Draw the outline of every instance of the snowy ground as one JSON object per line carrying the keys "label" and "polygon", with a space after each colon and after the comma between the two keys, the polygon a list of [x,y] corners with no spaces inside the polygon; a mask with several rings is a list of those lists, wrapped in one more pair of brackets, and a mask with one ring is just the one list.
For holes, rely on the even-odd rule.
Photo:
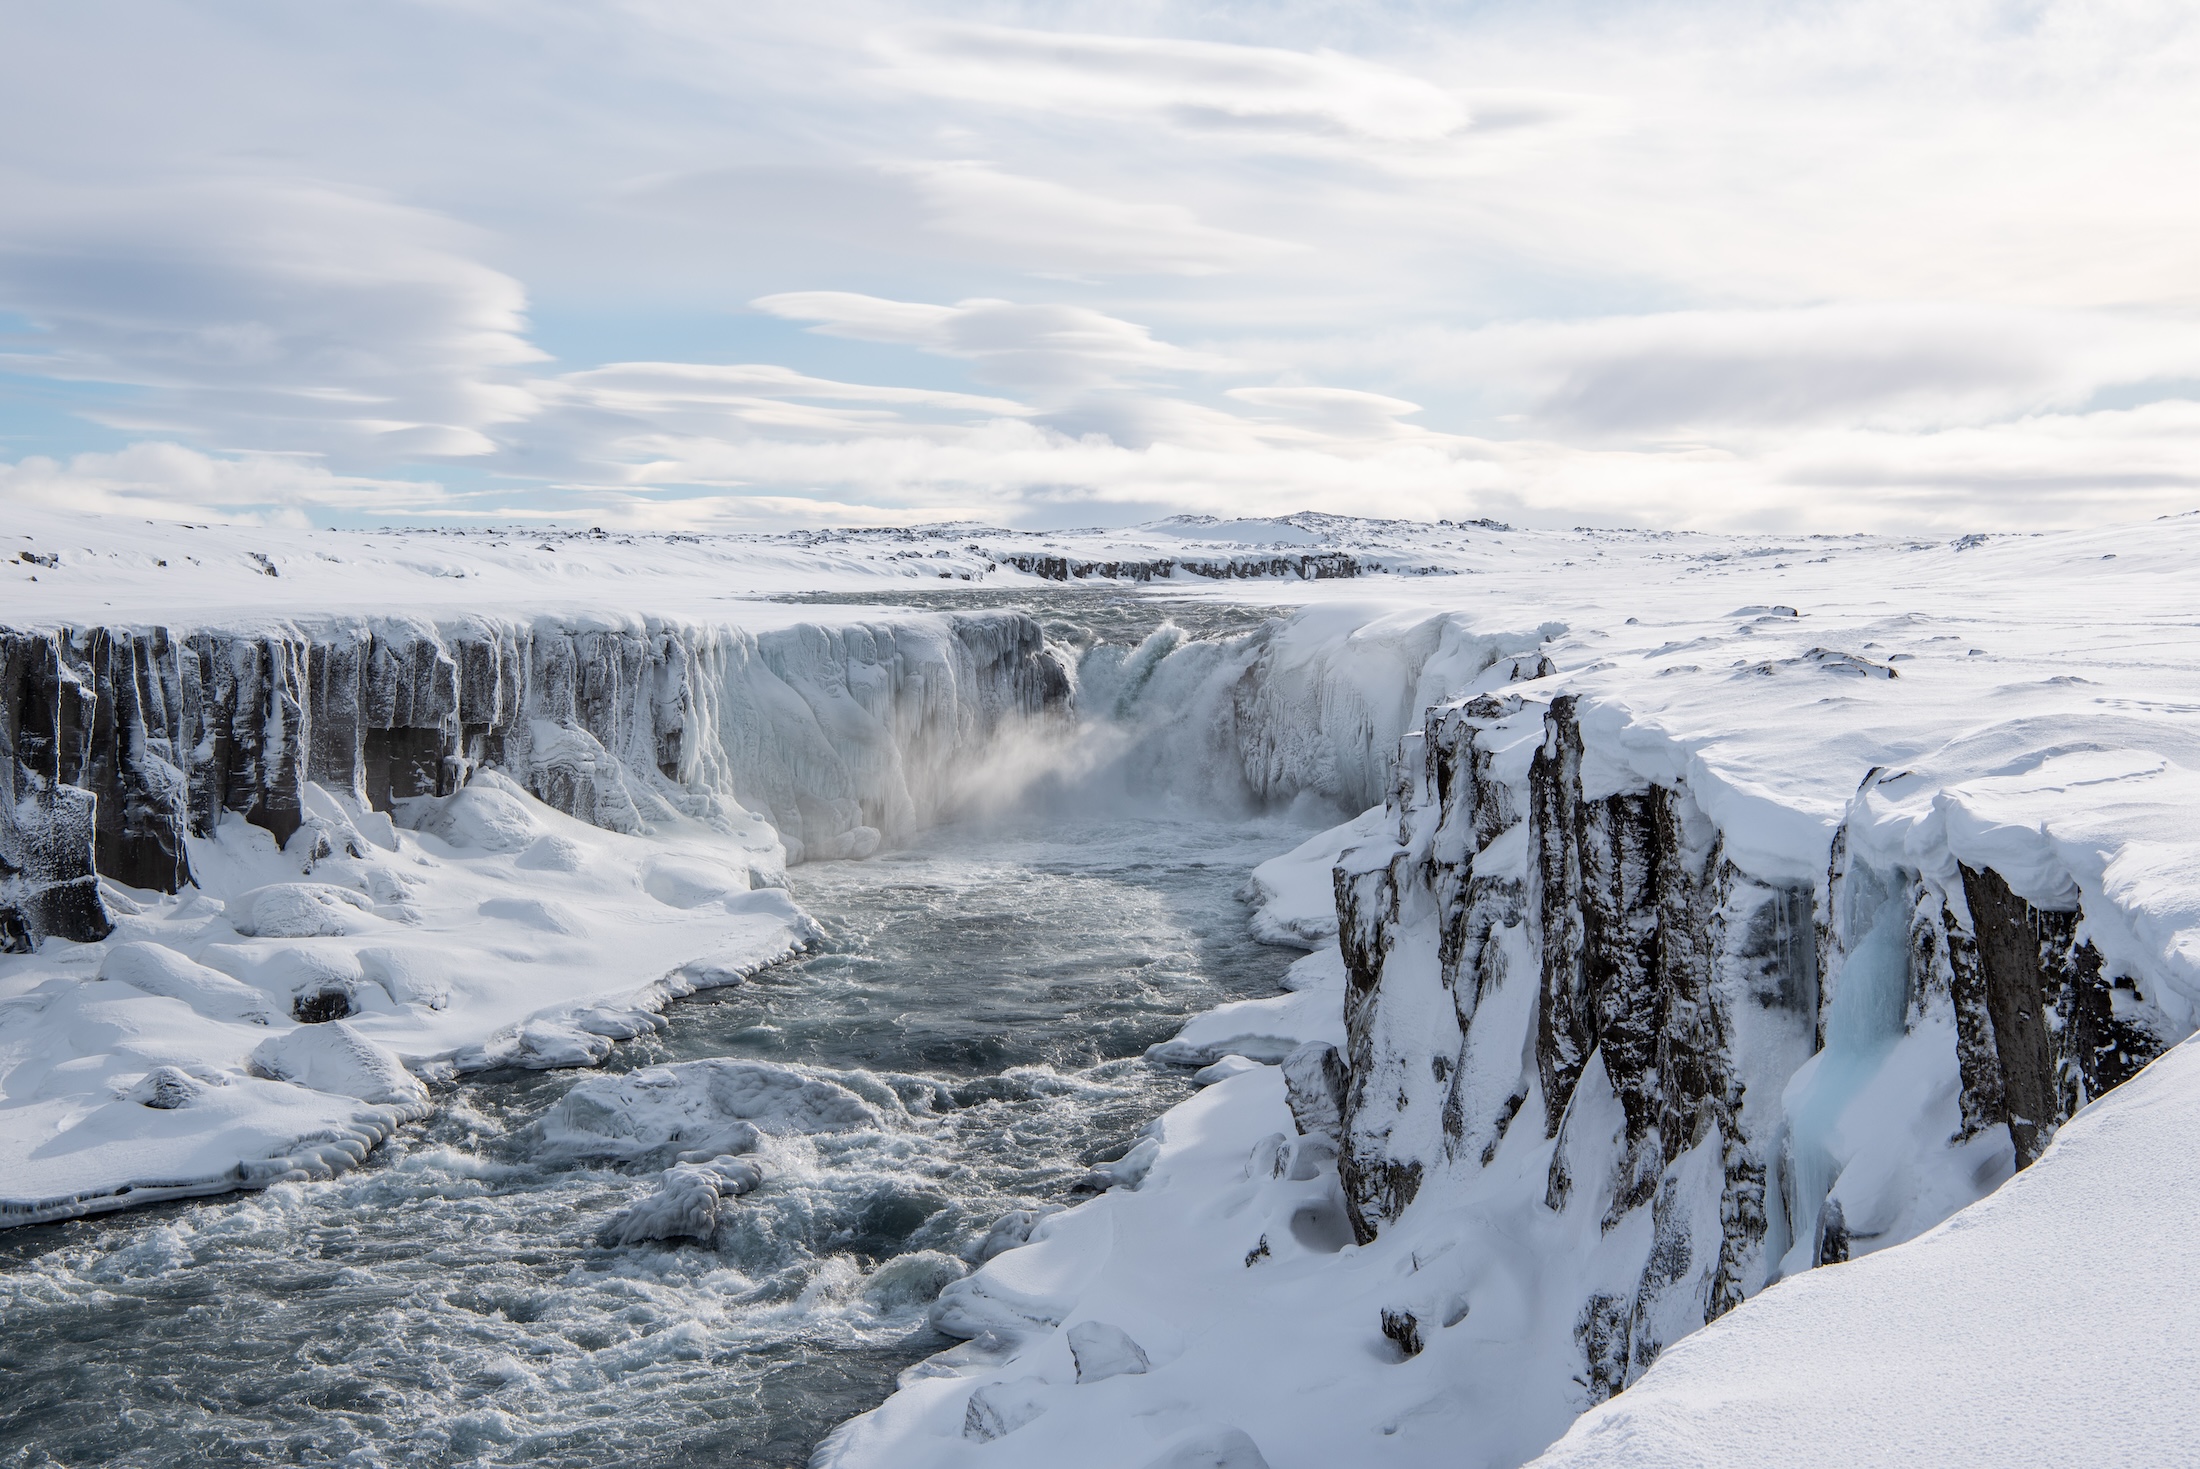
{"label": "snowy ground", "polygon": [[[1592,779],[1683,786],[1751,877],[1823,885],[1838,824],[1865,861],[1930,874],[1990,865],[2039,907],[2083,907],[2087,935],[2180,1037],[2200,1022],[2200,840],[2183,814],[2200,794],[2200,519],[1956,543],[1250,522],[1204,549],[1198,526],[1044,537],[979,530],[744,539],[193,530],[23,517],[23,559],[0,572],[0,623],[237,619],[386,608],[564,615],[579,605],[777,628],[836,613],[756,599],[785,592],[1043,589],[1009,554],[1109,560],[1346,549],[1394,570],[1347,581],[1170,579],[1167,594],[1306,607],[1245,664],[1156,644],[1150,663],[1183,669],[1182,729],[1148,750],[1231,749],[1233,790],[1380,797],[1388,754],[1422,709],[1464,691],[1535,627],[1556,673],[1528,684],[1579,694]],[[826,1444],[819,1462],[835,1466],[1520,1464],[1560,1437],[1585,1407],[1572,1317],[1537,1292],[1604,1244],[1539,1203],[1549,1144],[1519,1132],[1447,1207],[1415,1206],[1370,1246],[1350,1243],[1332,1162],[1295,1130],[1276,1065],[1298,1042],[1339,1037],[1341,983],[1325,874],[1367,820],[1262,871],[1249,888],[1263,936],[1314,947],[1287,994],[1206,1015],[1156,1061],[1221,1065],[1114,1170],[1105,1196],[1052,1218],[940,1298],[939,1319],[972,1341],[906,1375],[902,1392]],[[404,832],[333,801],[326,820],[358,836],[311,874],[242,828],[211,844],[208,895],[144,899],[109,943],[0,961],[0,1168],[17,1200],[99,1191],[158,1149],[190,1191],[269,1140],[248,1133],[277,1101],[327,1140],[284,1166],[340,1165],[424,1103],[390,1063],[582,1062],[682,985],[735,974],[800,940],[802,919],[770,888],[772,837],[627,838],[580,826],[485,781]],[[2176,1324],[2195,1299],[2180,1147],[2200,1086],[2186,1047],[2084,1113],[2023,1176],[1946,1145],[1949,1065],[1909,1057],[1947,1043],[1922,1027],[1882,1054],[1837,1128],[1856,1203],[1884,1216],[1864,1259],[1791,1275],[1680,1346],[1551,1451],[1555,1463],[2166,1462],[2200,1418]],[[288,1006],[323,975],[358,1000],[339,1054],[306,1053]],[[1408,1357],[1380,1320],[1393,1307],[1437,1325]],[[194,1096],[189,1107],[147,1106],[162,1085]]]}
{"label": "snowy ground", "polygon": [[1671,1349],[1640,1384],[1582,1419],[1539,1463],[1553,1469],[1641,1469],[1779,1464],[1805,1469],[1875,1469],[1921,1464],[2153,1466],[2192,1462],[2200,1404],[2200,1339],[2192,1329],[2200,1267],[2190,1225],[2200,1213],[2200,1174],[2191,1143],[2200,1122],[2200,1052],[2188,1043],[2066,1125],[2047,1154],[2000,1190],[1908,1245],[1793,1277]]}
{"label": "snowy ground", "polygon": [[[191,849],[201,888],[174,896],[110,891],[118,931],[103,944],[48,943],[39,953],[0,961],[0,1170],[8,1215],[16,1223],[312,1175],[347,1165],[428,1106],[421,1076],[500,1065],[574,1066],[601,1060],[615,1040],[645,1030],[668,999],[741,978],[797,949],[809,926],[782,888],[751,884],[779,876],[777,849],[765,828],[746,846],[707,828],[645,839],[597,829],[554,812],[492,773],[407,813],[412,831],[316,788],[333,855],[306,862],[239,818]],[[297,1022],[316,1003],[345,1017],[321,1025]]]}

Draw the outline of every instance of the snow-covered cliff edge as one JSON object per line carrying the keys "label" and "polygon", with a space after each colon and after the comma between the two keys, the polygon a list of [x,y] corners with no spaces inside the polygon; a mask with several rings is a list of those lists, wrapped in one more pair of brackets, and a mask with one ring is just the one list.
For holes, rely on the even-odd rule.
{"label": "snow-covered cliff edge", "polygon": [[[1314,946],[1283,995],[1202,1016],[1155,1059],[1205,1067],[1207,1089],[1154,1125],[1101,1198],[1057,1218],[942,1296],[939,1324],[971,1341],[905,1377],[900,1394],[821,1449],[820,1465],[1114,1465],[1522,1464],[1597,1404],[1562,1462],[1684,1462],[1698,1439],[1739,1465],[1756,1445],[1809,1438],[1810,1394],[1764,1390],[1748,1373],[1810,1382],[1808,1342],[1869,1327],[1891,1351],[1903,1326],[1874,1316],[1913,1269],[1873,1265],[1847,1300],[1843,1273],[1919,1239],[2024,1173],[2023,1237],[2066,1239],[2102,1187],[2100,1153],[2028,1181],[2065,1126],[2089,1138],[2144,1105],[2154,1136],[2189,1099],[2140,1091],[2131,1079],[2193,1031],[2200,988],[2200,846],[2182,825],[2200,755],[2190,720],[2191,658],[2157,654],[2159,629],[2191,625],[2170,560],[2099,583],[2097,547],[2073,538],[1970,565],[1894,614],[1880,585],[1661,625],[1654,581],[1635,589],[1645,615],[1554,635],[1547,665],[1497,667],[1409,733],[1382,807],[1255,874],[1259,931]],[[2153,1259],[2172,1246],[2169,1210],[2109,1209],[2094,1256]],[[1880,1372],[1867,1394],[1829,1395],[1826,1420],[1865,1462],[1871,1405],[1896,1389]],[[2087,1350],[2146,1377],[2161,1313],[2138,1310],[2148,1329],[2127,1342],[2105,1323]],[[2058,1328],[2012,1284],[1991,1284],[1993,1309],[2016,1330],[2048,1337]],[[1088,1373],[1080,1344],[1122,1337],[1137,1368]],[[1958,1386],[1949,1353],[1901,1346],[1939,1392]],[[1714,1321],[1698,1366],[1661,1378],[1658,1363]],[[1699,1411],[1714,1415],[1666,1455],[1657,1438]],[[1761,1433],[1737,1405],[1761,1398],[1786,1415]],[[1804,1356],[1751,1359],[1768,1330]],[[1964,1287],[1949,1279],[1927,1297],[1947,1316]],[[2028,1397],[1991,1441],[2018,1445]]]}
{"label": "snow-covered cliff edge", "polygon": [[941,803],[943,775],[976,756],[1008,721],[1065,705],[1069,680],[1029,617],[909,617],[892,624],[802,624],[761,634],[641,619],[301,619],[261,628],[68,626],[0,634],[0,761],[14,798],[0,809],[1,920],[23,945],[47,933],[85,941],[105,936],[94,871],[131,887],[173,893],[191,878],[186,836],[208,837],[229,813],[289,844],[308,817],[309,784],[377,812],[416,797],[450,796],[477,769],[501,770],[553,808],[605,829],[633,833],[681,816],[746,833],[749,809],[768,818],[793,858],[860,855],[926,821]]}

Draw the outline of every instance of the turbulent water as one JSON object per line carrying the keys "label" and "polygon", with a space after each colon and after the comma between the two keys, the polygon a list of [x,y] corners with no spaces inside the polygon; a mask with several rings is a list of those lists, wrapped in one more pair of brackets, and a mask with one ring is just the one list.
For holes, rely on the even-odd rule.
{"label": "turbulent water", "polygon": [[798,1465],[832,1424],[883,1399],[897,1371],[946,1343],[925,1326],[924,1307],[1003,1210],[1062,1200],[1090,1164],[1121,1153],[1140,1124],[1186,1094],[1187,1077],[1138,1058],[1191,1014],[1226,999],[1272,992],[1292,954],[1252,944],[1234,892],[1249,864],[1304,835],[1283,823],[1086,818],[1071,824],[942,828],[914,850],[796,870],[795,892],[831,936],[814,956],[670,1011],[664,1032],[619,1048],[612,1069],[717,1055],[793,1061],[828,1069],[875,1101],[889,1120],[876,1131],[776,1141],[767,1154],[773,1175],[707,1246],[602,1248],[596,1233],[652,1176],[539,1162],[530,1124],[587,1072],[487,1074],[446,1093],[435,1119],[396,1138],[362,1170],[331,1181],[0,1235],[0,1464]]}

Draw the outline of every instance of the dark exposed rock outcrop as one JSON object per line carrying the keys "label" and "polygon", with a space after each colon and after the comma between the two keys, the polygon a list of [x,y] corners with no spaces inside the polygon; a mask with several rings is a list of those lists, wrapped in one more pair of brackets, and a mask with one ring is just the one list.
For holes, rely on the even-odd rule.
{"label": "dark exposed rock outcrop", "polygon": [[1470,1179],[1529,1118],[1551,1151],[1542,1204],[1585,1221],[1600,1261],[1577,1307],[1580,1384],[1596,1402],[1634,1382],[1667,1343],[1764,1287],[1791,1246],[1806,1265],[1842,1262],[1861,1246],[1840,1197],[1790,1197],[1804,1174],[1789,1167],[1782,1089],[1824,1041],[1830,995],[1819,977],[1863,937],[1820,913],[1892,903],[1908,924],[1908,1027],[1952,1014],[1966,1138],[2008,1122],[2018,1168],[2031,1161],[2075,1108],[2126,1079],[2161,1050],[2163,1027],[2130,980],[2109,977],[2077,914],[2034,908],[1989,869],[1962,869],[1960,888],[1945,892],[1918,873],[1853,870],[1840,834],[1827,888],[1768,882],[1741,870],[1683,783],[1626,785],[1616,764],[1587,760],[1576,701],[1485,695],[1436,708],[1406,745],[1386,808],[1386,839],[1345,853],[1333,875],[1347,985],[1340,1179],[1355,1235],[1364,1245],[1426,1197],[1438,1177]]}
{"label": "dark exposed rock outcrop", "polygon": [[1952,978],[1961,1038],[1966,1131],[1975,1132],[1998,1121],[2008,1122],[2018,1169],[2027,1166],[2045,1150],[2057,1127],[2090,1099],[2122,1083],[2160,1053],[2164,1041],[2130,979],[2108,979],[2096,946],[2078,938],[2079,912],[2042,910],[2017,897],[1993,869],[1960,868],[1971,928],[1948,924]]}

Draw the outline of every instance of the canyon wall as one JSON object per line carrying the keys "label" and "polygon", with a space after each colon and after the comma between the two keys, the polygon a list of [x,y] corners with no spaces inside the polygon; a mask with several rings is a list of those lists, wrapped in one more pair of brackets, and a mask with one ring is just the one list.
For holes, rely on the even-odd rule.
{"label": "canyon wall", "polygon": [[[2032,1162],[2071,1112],[2129,1077],[2181,1033],[2140,979],[2105,963],[2075,898],[2067,911],[2034,906],[1995,871],[1946,858],[1900,867],[1868,863],[1842,827],[1825,879],[1812,887],[1744,872],[1685,784],[1643,781],[1586,745],[1575,698],[1485,694],[1433,708],[1406,748],[1385,806],[1385,840],[1346,852],[1334,875],[1346,976],[1340,1180],[1355,1238],[1365,1245],[1412,1211],[1487,1211],[1529,1191],[1560,1245],[1546,1286],[1570,1303],[1577,1381],[1595,1403],[1634,1382],[1664,1347],[1780,1277],[1912,1237]],[[1493,1167],[1511,1139],[1513,1166]],[[1861,793],[1849,820],[1868,819]]]}
{"label": "canyon wall", "polygon": [[1067,707],[1071,680],[1031,619],[1014,613],[909,616],[890,623],[808,624],[760,633],[641,619],[303,619],[247,630],[80,626],[0,633],[0,862],[0,945],[26,950],[46,936],[94,941],[108,932],[97,877],[171,893],[191,879],[187,843],[233,813],[290,844],[308,824],[306,786],[315,783],[385,811],[413,796],[449,795],[477,768],[502,770],[556,810],[627,833],[683,818],[726,824],[768,818],[793,859],[861,855],[926,823],[949,795],[948,773],[976,759],[1007,725]]}

